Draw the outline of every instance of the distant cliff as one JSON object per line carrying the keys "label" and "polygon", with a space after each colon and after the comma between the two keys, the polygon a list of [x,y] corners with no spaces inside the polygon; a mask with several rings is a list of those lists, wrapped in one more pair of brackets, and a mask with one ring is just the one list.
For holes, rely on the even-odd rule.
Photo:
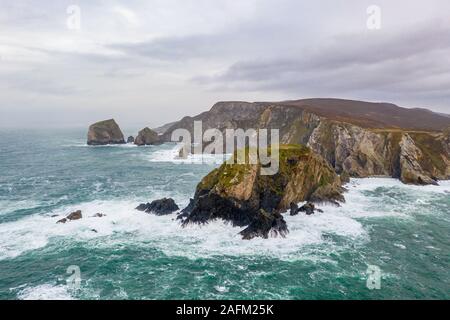
{"label": "distant cliff", "polygon": [[387,176],[398,178],[405,183],[418,184],[435,184],[437,180],[450,179],[450,140],[449,136],[450,118],[424,109],[408,109],[385,103],[373,103],[335,99],[308,99],[275,103],[263,102],[252,103],[244,102],[218,102],[211,110],[194,117],[187,117],[167,127],[161,138],[162,141],[170,141],[172,131],[179,128],[184,128],[193,132],[193,121],[202,121],[204,130],[214,128],[224,131],[228,129],[268,128],[266,129],[280,129],[281,144],[305,144],[326,159],[337,173],[347,172],[352,177]]}

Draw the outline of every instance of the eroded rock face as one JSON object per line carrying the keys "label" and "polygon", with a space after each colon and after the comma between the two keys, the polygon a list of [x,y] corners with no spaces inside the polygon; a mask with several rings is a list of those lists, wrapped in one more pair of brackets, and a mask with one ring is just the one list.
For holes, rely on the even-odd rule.
{"label": "eroded rock face", "polygon": [[94,124],[89,127],[87,145],[97,145],[120,144],[125,144],[124,136],[120,128],[116,122],[112,119],[104,121],[98,122]]}
{"label": "eroded rock face", "polygon": [[316,199],[320,202],[329,202],[336,203],[344,201],[343,190],[339,177],[324,159],[304,146],[296,145],[280,146],[280,168],[277,174],[270,176],[260,175],[261,164],[225,164],[208,175],[198,185],[194,199],[184,211],[185,219],[182,225],[187,225],[191,223],[206,223],[215,219],[221,219],[229,222],[236,226],[247,226],[246,231],[242,234],[245,240],[255,237],[267,238],[270,234],[284,236],[288,231],[283,218],[280,213],[290,209],[290,204]]}
{"label": "eroded rock face", "polygon": [[140,131],[138,135],[135,139],[134,143],[139,146],[161,144],[158,134],[154,131],[147,127]]}
{"label": "eroded rock face", "polygon": [[422,185],[433,184],[437,184],[437,182],[426,173],[421,166],[419,162],[423,155],[421,150],[416,146],[414,142],[408,134],[404,134],[402,138],[400,145],[400,160],[401,176],[401,180],[406,183]]}
{"label": "eroded rock face", "polygon": [[410,132],[399,130],[374,131],[348,124],[332,122],[323,120],[310,137],[308,144],[314,150],[323,156],[330,162],[337,172],[345,172],[354,177],[389,176],[396,178],[407,184],[436,184],[436,180],[450,179],[450,154],[443,134],[420,132]]}
{"label": "eroded rock face", "polygon": [[[401,148],[400,143],[405,135],[409,135],[413,143],[420,152],[415,153],[420,157],[414,160],[423,169],[418,173],[424,183],[431,183],[436,180],[450,179],[450,128],[442,133],[435,133],[443,129],[450,120],[439,115],[402,108],[387,104],[377,104],[331,99],[313,99],[312,101],[271,103],[223,102],[218,103],[209,111],[194,117],[187,117],[165,128],[162,139],[168,142],[174,129],[183,128],[189,130],[193,135],[193,121],[202,121],[204,130],[216,128],[223,133],[228,129],[279,129],[281,144],[306,144],[328,161],[337,173],[347,172],[350,177],[388,176],[401,179],[405,183],[416,183],[406,177],[410,176],[408,166],[400,166]],[[415,117],[418,113],[427,122]],[[403,167],[408,171],[402,174]],[[340,115],[341,109],[345,116]],[[437,130],[427,132],[422,130]],[[406,125],[403,130],[401,125]]]}
{"label": "eroded rock face", "polygon": [[144,211],[148,213],[153,213],[156,215],[166,215],[171,214],[179,210],[179,208],[176,204],[174,200],[169,198],[163,198],[165,199],[156,200],[151,203],[143,204],[140,205],[135,209],[139,211]]}

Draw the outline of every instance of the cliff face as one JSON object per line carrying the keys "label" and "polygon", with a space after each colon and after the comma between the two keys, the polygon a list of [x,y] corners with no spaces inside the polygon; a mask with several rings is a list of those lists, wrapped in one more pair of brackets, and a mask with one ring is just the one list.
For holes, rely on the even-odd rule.
{"label": "cliff face", "polygon": [[89,127],[87,142],[88,145],[96,145],[119,144],[125,144],[124,136],[120,128],[116,122],[112,119],[104,121],[98,122],[94,124]]}
{"label": "cliff face", "polygon": [[444,141],[441,134],[421,132],[408,132],[400,130],[390,130],[382,131],[366,129],[353,125],[323,120],[313,132],[308,142],[311,148],[326,158],[333,166],[337,172],[347,171],[353,177],[383,176],[391,176],[399,179],[405,183],[418,184],[435,184],[436,180],[449,179],[450,174],[448,142]]}
{"label": "cliff face", "polygon": [[[311,102],[305,107],[289,103],[266,103],[222,102],[217,104],[209,111],[195,117],[187,117],[171,126],[163,135],[164,141],[170,141],[171,132],[180,127],[193,131],[193,122],[202,120],[204,129],[217,128],[223,132],[227,129],[260,129],[280,129],[281,144],[306,144],[328,161],[337,173],[345,172],[354,177],[389,176],[401,179],[404,183],[421,184],[434,184],[437,180],[450,179],[450,144],[449,131],[421,131],[420,118],[414,122],[410,119],[404,123],[413,128],[407,130],[396,127],[392,124],[401,124],[402,120],[396,119],[391,123],[380,115],[373,116],[376,104],[370,104],[369,118],[363,118],[364,113],[360,110],[356,119],[350,119],[350,114],[327,113],[322,109],[311,108]],[[412,109],[412,113],[424,113],[427,118],[426,128],[431,127],[431,121],[437,119],[437,128],[441,128],[443,123],[450,123],[450,119],[427,111]],[[408,116],[409,109],[393,106],[393,115]],[[387,114],[391,105],[383,104],[380,108]],[[353,103],[349,109],[353,111],[358,106]]]}
{"label": "cliff face", "polygon": [[215,219],[222,219],[238,226],[250,226],[242,235],[248,239],[257,236],[267,237],[271,231],[282,234],[286,232],[285,223],[280,213],[289,209],[292,203],[296,204],[303,201],[324,202],[330,202],[335,203],[344,201],[342,184],[340,179],[326,161],[307,147],[298,145],[285,145],[280,147],[280,164],[278,173],[270,176],[260,175],[261,164],[225,164],[213,171],[202,180],[197,188],[194,200],[191,204],[184,224],[195,223],[205,223]]}

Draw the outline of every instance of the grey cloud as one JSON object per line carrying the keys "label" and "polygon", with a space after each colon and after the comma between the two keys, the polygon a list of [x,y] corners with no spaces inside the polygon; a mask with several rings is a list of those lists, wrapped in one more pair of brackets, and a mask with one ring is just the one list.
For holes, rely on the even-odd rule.
{"label": "grey cloud", "polygon": [[419,96],[439,97],[443,100],[450,97],[450,27],[444,23],[436,22],[431,25],[421,26],[406,33],[392,34],[387,33],[373,34],[363,34],[333,38],[331,43],[307,52],[299,53],[297,58],[289,58],[264,61],[245,60],[232,65],[223,73],[210,76],[206,75],[194,77],[193,81],[200,84],[209,85],[215,90],[251,90],[258,91],[273,90],[292,93],[323,96],[339,95],[377,97],[382,99],[397,98],[403,96]]}

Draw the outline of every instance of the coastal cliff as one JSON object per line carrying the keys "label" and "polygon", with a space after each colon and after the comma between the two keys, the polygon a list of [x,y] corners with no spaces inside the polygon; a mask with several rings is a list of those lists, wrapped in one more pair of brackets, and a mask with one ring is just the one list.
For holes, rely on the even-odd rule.
{"label": "coastal cliff", "polygon": [[187,117],[167,127],[161,137],[162,141],[170,141],[171,134],[175,129],[184,128],[192,132],[194,121],[202,121],[203,130],[216,128],[223,132],[227,129],[280,129],[281,144],[305,144],[328,161],[338,174],[345,172],[353,177],[390,176],[409,184],[436,184],[438,180],[450,179],[450,142],[449,133],[450,118],[422,109],[408,109],[389,104],[382,104],[334,99],[311,99],[276,103],[260,102],[253,103],[243,102],[219,102],[209,111],[194,117]]}

